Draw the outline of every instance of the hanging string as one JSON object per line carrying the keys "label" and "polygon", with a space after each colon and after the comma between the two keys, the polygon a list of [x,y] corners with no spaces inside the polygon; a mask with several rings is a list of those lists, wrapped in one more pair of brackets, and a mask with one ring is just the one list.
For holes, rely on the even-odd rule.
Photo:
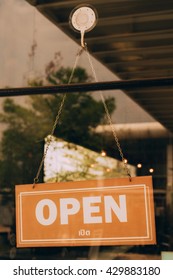
{"label": "hanging string", "polygon": [[[112,122],[111,116],[104,97],[101,91],[99,91],[101,99],[102,102],[104,107],[108,122],[111,128],[113,136],[121,157],[124,167],[125,170],[128,176],[130,181],[132,180],[131,176],[130,171],[127,165],[127,161],[124,157],[124,155],[115,130],[114,126]],[[85,47],[84,49],[87,55],[90,66],[96,83],[97,82],[98,82],[97,76],[92,62],[91,57],[88,51],[87,46],[85,43]]]}
{"label": "hanging string", "polygon": [[[33,185],[33,189],[38,182],[39,182],[39,178],[44,162],[46,156],[53,136],[62,112],[63,108],[67,95],[67,93],[66,92],[63,96],[62,100],[59,107],[58,112],[55,119],[53,126],[48,138],[47,139],[47,144],[41,160],[38,170],[34,179]],[[72,67],[72,71],[68,81],[68,84],[70,84],[73,78],[76,67],[77,67],[78,61],[84,49],[85,48],[80,48],[77,53],[73,68]]]}
{"label": "hanging string", "polygon": [[[34,177],[33,187],[34,189],[35,185],[39,182],[40,171],[41,172],[44,162],[46,156],[56,128],[63,109],[64,105],[67,95],[67,93],[65,93],[60,104],[53,126],[48,138],[47,139],[47,143],[46,148],[44,152],[35,178]],[[126,159],[124,157],[122,149],[120,144],[114,127],[111,118],[111,116],[104,97],[101,91],[100,90],[100,95],[105,111],[108,121],[109,125],[110,125],[115,142],[117,146],[125,169],[127,174],[129,178],[131,182],[131,176],[129,168],[128,168]],[[92,62],[91,57],[88,51],[86,44],[85,45],[81,45],[81,47],[78,51],[75,61],[68,83],[69,84],[71,83],[78,61],[83,51],[85,51],[87,55],[88,59],[94,78],[97,83],[98,81],[97,76]]]}

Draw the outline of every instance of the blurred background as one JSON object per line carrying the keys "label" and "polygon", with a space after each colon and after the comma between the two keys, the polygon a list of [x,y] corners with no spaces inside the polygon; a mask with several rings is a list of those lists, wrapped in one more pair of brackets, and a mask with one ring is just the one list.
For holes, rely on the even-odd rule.
{"label": "blurred background", "polygon": [[[0,97],[0,253],[0,258],[13,259],[49,259],[90,259],[94,258],[103,259],[160,259],[163,251],[169,252],[173,251],[173,151],[172,141],[173,121],[173,90],[172,86],[144,87],[141,81],[141,86],[136,89],[130,88],[125,91],[119,90],[102,91],[111,115],[113,124],[121,145],[125,159],[133,171],[133,175],[143,176],[152,174],[153,180],[157,239],[157,244],[152,246],[124,246],[92,248],[49,248],[17,249],[15,245],[15,218],[14,185],[19,184],[32,183],[38,168],[44,148],[45,139],[50,133],[60,103],[62,99],[62,94],[7,97]],[[69,16],[72,10],[84,1],[8,0],[0,0],[0,89],[29,87],[33,88],[39,86],[56,85],[68,82],[80,45],[80,33],[74,31],[69,24]],[[164,1],[114,0],[104,1],[100,0],[94,1],[88,0],[87,4],[93,5],[98,14],[98,20],[94,29],[85,34],[85,40],[92,59],[95,71],[100,82],[137,79],[171,78],[173,73],[173,37],[172,33],[173,19],[173,0]],[[121,157],[118,150],[104,111],[99,92],[87,93],[78,93],[69,94],[65,103],[60,121],[54,135],[69,145],[74,144],[89,150],[112,161],[121,162]],[[94,82],[93,73],[87,57],[84,52],[80,57],[72,82],[77,83],[83,83]],[[58,172],[56,180],[80,180],[80,171],[76,168],[74,179],[69,173],[65,175]],[[121,171],[112,172],[112,165],[107,164],[105,171],[101,176],[125,176]],[[85,173],[87,180],[90,161],[87,157]],[[41,181],[45,179],[44,169],[41,174]]]}

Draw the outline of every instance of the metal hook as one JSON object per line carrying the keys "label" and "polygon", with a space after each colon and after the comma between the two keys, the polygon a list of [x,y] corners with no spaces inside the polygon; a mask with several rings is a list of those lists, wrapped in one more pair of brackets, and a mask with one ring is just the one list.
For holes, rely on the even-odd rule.
{"label": "metal hook", "polygon": [[36,177],[35,176],[33,184],[33,188],[35,188],[35,186],[39,181],[40,180]]}
{"label": "metal hook", "polygon": [[85,49],[85,45],[86,45],[84,40],[84,36],[85,32],[84,30],[81,30],[81,46],[84,50]]}

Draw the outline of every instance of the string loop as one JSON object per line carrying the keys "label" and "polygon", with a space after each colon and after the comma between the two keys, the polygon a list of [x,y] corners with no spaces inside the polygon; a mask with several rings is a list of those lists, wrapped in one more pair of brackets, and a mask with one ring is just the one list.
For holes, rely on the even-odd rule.
{"label": "string loop", "polygon": [[[65,93],[60,104],[52,129],[47,141],[47,145],[44,152],[35,178],[34,177],[33,188],[35,188],[35,185],[39,182],[39,178],[41,170],[43,166],[45,158],[47,154],[52,138],[62,112],[67,95],[67,93]],[[101,91],[100,92],[100,96],[104,107],[108,122],[111,128],[113,136],[121,157],[124,168],[125,169],[130,181],[132,180],[132,179],[129,168],[128,169],[126,158],[125,160],[124,155],[121,146],[111,119],[111,115],[110,114],[104,97]],[[89,53],[87,47],[87,46],[83,39],[83,43],[81,43],[81,47],[78,52],[76,56],[75,62],[69,79],[68,84],[70,84],[72,80],[78,61],[83,51],[85,51],[87,55],[88,59],[95,81],[98,82],[97,76]]]}

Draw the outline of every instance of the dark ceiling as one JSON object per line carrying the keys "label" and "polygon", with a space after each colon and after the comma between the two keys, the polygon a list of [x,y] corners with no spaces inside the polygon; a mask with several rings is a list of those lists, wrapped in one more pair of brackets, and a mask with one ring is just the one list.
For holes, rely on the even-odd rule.
{"label": "dark ceiling", "polygon": [[[98,16],[98,21],[96,27],[85,35],[86,40],[90,53],[121,79],[125,80],[165,77],[173,77],[173,0],[103,0],[87,0],[87,2],[72,0],[26,0],[31,4],[35,6],[39,11],[60,28],[64,32],[80,44],[80,34],[71,29],[69,23],[69,16],[72,10],[79,4],[90,4],[97,10]],[[126,90],[127,94],[169,130],[173,133],[173,87],[160,87],[142,88],[135,90]]]}

